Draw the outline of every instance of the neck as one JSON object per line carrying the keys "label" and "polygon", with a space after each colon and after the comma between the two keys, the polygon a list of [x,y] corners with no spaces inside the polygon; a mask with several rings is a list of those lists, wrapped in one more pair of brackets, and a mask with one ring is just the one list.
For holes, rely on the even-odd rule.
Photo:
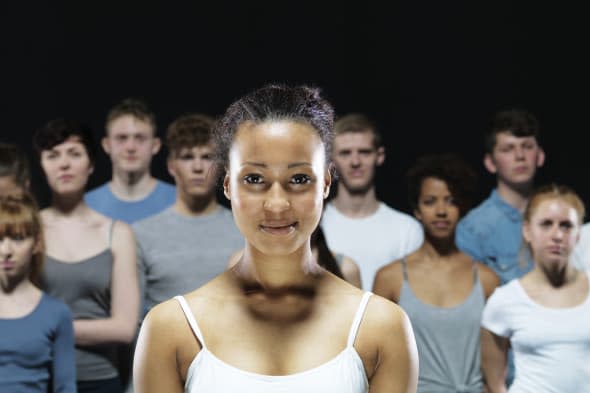
{"label": "neck", "polygon": [[271,256],[262,254],[247,243],[243,255],[232,270],[243,289],[270,294],[288,293],[297,288],[314,288],[323,270],[319,266],[313,257],[309,242],[306,246],[289,255]]}
{"label": "neck", "polygon": [[421,247],[422,251],[428,255],[434,258],[441,258],[450,256],[456,254],[458,250],[454,241],[454,237],[448,238],[435,238],[430,236],[429,234],[425,233],[425,238],[424,242]]}
{"label": "neck", "polygon": [[0,277],[0,296],[11,297],[15,296],[19,296],[27,293],[33,290],[33,291],[37,289],[27,277],[19,277],[12,280],[5,279],[5,277]]}
{"label": "neck", "polygon": [[51,206],[54,213],[65,216],[74,215],[86,209],[87,207],[84,201],[82,192],[77,194],[65,195],[61,195],[53,194],[52,198],[52,202]]}
{"label": "neck", "polygon": [[194,197],[185,195],[181,191],[177,189],[177,197],[173,208],[178,213],[185,216],[198,216],[210,214],[216,211],[218,207],[218,204],[214,194],[204,196]]}
{"label": "neck", "polygon": [[109,184],[111,190],[116,197],[120,199],[130,201],[144,199],[153,190],[156,185],[156,180],[152,177],[148,171],[140,172],[134,172],[114,171],[112,180]]}
{"label": "neck", "polygon": [[532,184],[524,184],[519,186],[515,186],[509,185],[499,180],[497,187],[497,192],[500,197],[507,203],[515,208],[521,212],[523,212],[526,207],[528,200],[528,198],[532,190]]}
{"label": "neck", "polygon": [[578,271],[568,263],[567,265],[560,269],[549,270],[542,268],[539,264],[535,264],[535,266],[531,273],[532,276],[538,281],[550,286],[554,288],[559,288],[564,286],[574,281],[577,277]]}
{"label": "neck", "polygon": [[376,197],[375,187],[373,186],[367,189],[367,191],[363,193],[350,193],[340,182],[338,185],[338,191],[336,196],[331,203],[343,214],[352,218],[359,218],[368,216],[376,212],[379,206],[379,202]]}

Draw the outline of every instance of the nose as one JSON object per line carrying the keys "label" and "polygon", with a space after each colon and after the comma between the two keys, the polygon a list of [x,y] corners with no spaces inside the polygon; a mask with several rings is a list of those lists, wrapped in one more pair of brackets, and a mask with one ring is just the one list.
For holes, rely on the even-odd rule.
{"label": "nose", "polygon": [[0,256],[4,259],[11,256],[13,251],[12,242],[6,237],[0,240]]}
{"label": "nose", "polygon": [[446,216],[447,214],[447,204],[443,201],[436,203],[435,208],[436,209],[435,212],[437,215],[438,216]]}
{"label": "nose", "polygon": [[263,208],[268,212],[273,213],[280,213],[290,209],[291,205],[287,194],[280,183],[274,182],[269,189],[267,193],[263,204]]}
{"label": "nose", "polygon": [[201,158],[197,157],[195,157],[192,161],[192,170],[195,172],[199,172],[203,171],[203,162]]}
{"label": "nose", "polygon": [[68,168],[70,165],[70,159],[67,154],[63,154],[65,155],[62,155],[59,161],[59,167],[62,168]]}
{"label": "nose", "polygon": [[357,152],[353,152],[351,155],[351,164],[353,167],[357,167],[360,166],[360,156]]}
{"label": "nose", "polygon": [[523,159],[524,157],[524,148],[520,146],[516,146],[515,150],[515,155],[517,159]]}

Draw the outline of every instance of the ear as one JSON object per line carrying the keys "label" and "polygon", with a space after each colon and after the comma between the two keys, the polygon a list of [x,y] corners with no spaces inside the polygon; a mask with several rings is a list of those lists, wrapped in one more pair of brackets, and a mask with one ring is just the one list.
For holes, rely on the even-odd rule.
{"label": "ear", "polygon": [[493,174],[497,173],[497,168],[495,164],[492,156],[490,153],[486,153],[483,161],[485,167],[489,172]]}
{"label": "ear", "polygon": [[161,141],[159,137],[154,137],[152,141],[152,147],[151,149],[152,155],[156,155],[159,151],[161,147]]}
{"label": "ear", "polygon": [[526,221],[523,221],[522,231],[523,237],[526,243],[529,244],[530,244],[531,234],[530,222]]}
{"label": "ear", "polygon": [[539,146],[539,151],[537,155],[537,163],[536,161],[537,168],[539,168],[543,166],[545,161],[545,154],[544,150],[540,147]]}
{"label": "ear", "polygon": [[324,181],[323,198],[325,199],[329,196],[331,184],[332,184],[332,164],[331,164],[325,169]]}
{"label": "ear", "polygon": [[231,196],[229,184],[230,183],[230,179],[226,169],[226,173],[223,180],[223,192],[225,196],[228,200],[231,200]]}
{"label": "ear", "polygon": [[101,145],[106,154],[109,155],[110,153],[110,142],[107,136],[104,136],[101,141]]}
{"label": "ear", "polygon": [[377,148],[377,155],[376,166],[380,166],[384,163],[386,155],[385,153],[385,149],[382,145],[381,147]]}
{"label": "ear", "polygon": [[175,179],[176,179],[175,167],[174,166],[173,159],[169,156],[167,160],[166,161],[167,168],[169,175]]}

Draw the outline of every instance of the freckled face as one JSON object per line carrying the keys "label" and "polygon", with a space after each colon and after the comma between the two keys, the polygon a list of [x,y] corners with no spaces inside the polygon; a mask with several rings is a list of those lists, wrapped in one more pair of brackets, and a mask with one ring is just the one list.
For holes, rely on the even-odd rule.
{"label": "freckled face", "polygon": [[309,247],[309,238],[319,221],[322,212],[323,200],[327,197],[331,180],[326,164],[324,146],[316,130],[309,125],[290,121],[255,123],[249,122],[243,123],[236,132],[229,156],[229,167],[224,180],[224,193],[230,199],[236,224],[250,245],[261,252],[270,255],[284,255],[292,253],[305,246]]}

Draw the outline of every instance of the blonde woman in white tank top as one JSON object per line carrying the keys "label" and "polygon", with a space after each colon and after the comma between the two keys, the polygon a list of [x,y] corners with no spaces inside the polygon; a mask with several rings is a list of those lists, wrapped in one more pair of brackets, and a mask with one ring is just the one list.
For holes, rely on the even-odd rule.
{"label": "blonde woman in white tank top", "polygon": [[266,86],[249,94],[230,106],[216,128],[216,140],[220,160],[225,166],[224,193],[231,202],[235,220],[246,241],[243,255],[236,265],[199,289],[154,307],[143,322],[136,350],[134,368],[134,386],[137,393],[165,392],[169,393],[190,392],[351,392],[415,392],[417,380],[417,354],[412,330],[407,317],[394,303],[362,291],[322,269],[313,258],[310,246],[310,235],[319,222],[324,198],[328,195],[331,179],[327,157],[333,120],[333,109],[319,94],[319,90],[306,87]]}

